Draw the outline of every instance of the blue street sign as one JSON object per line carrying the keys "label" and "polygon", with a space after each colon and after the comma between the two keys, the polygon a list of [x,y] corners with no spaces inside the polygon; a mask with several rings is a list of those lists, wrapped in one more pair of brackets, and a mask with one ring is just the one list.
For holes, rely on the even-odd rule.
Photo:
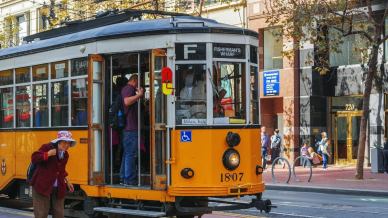
{"label": "blue street sign", "polygon": [[279,75],[279,71],[267,71],[269,72],[264,72],[263,77],[263,82],[264,96],[272,96],[279,95],[280,83]]}
{"label": "blue street sign", "polygon": [[192,142],[192,132],[190,131],[180,131],[180,141],[183,142]]}

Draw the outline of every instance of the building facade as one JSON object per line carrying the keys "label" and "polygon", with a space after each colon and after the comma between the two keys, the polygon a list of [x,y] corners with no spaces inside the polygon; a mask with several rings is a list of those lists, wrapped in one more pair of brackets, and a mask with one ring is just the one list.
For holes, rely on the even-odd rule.
{"label": "building facade", "polygon": [[42,10],[45,0],[24,1],[20,0],[0,0],[0,32],[4,37],[3,43],[2,47],[10,47],[20,45],[23,41],[23,37],[30,35],[43,30],[47,29],[47,23],[46,16],[43,15]]}
{"label": "building facade", "polygon": [[[314,45],[305,43],[288,58],[281,54],[293,46],[292,40],[276,36],[280,27],[267,26],[264,14],[265,6],[265,0],[249,0],[248,5],[248,28],[259,32],[259,65],[262,121],[262,125],[266,126],[271,135],[274,128],[279,128],[284,138],[283,142],[286,149],[285,155],[290,159],[295,159],[299,154],[300,147],[302,142],[308,140],[310,145],[314,145],[320,138],[320,134],[323,130],[328,133],[330,141],[330,148],[332,156],[330,162],[336,164],[356,164],[362,106],[362,97],[364,88],[361,52],[357,52],[355,48],[360,40],[355,36],[346,37],[341,45],[341,53],[329,53],[330,72],[325,75],[321,75],[315,70],[314,61],[309,61],[310,57],[314,57]],[[380,77],[380,84],[375,83],[370,100],[370,114],[368,126],[365,163],[372,164],[378,160],[372,155],[375,148],[379,148],[383,145],[384,137],[388,135],[387,127],[388,121],[388,87],[386,66],[388,47],[388,41],[382,47],[378,62],[383,64],[378,73]],[[383,11],[385,8],[384,4],[375,4],[374,11]],[[388,34],[388,18],[385,22],[385,34]]]}

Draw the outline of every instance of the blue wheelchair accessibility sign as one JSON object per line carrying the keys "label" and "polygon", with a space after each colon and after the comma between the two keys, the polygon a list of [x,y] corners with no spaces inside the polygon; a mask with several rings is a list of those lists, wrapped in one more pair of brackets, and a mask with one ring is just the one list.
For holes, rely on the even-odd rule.
{"label": "blue wheelchair accessibility sign", "polygon": [[190,131],[180,131],[180,141],[183,142],[192,142],[192,132]]}

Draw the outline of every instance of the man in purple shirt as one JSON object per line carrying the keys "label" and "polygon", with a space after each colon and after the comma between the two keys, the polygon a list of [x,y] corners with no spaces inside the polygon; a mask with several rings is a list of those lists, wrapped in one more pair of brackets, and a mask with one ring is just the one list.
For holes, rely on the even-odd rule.
{"label": "man in purple shirt", "polygon": [[120,177],[122,180],[124,185],[137,185],[136,168],[136,164],[138,137],[138,105],[137,101],[143,96],[144,89],[140,87],[138,89],[138,76],[132,73],[127,84],[122,90],[121,95],[123,99],[124,110],[126,117],[126,125],[123,131],[123,155],[122,164],[120,172]]}

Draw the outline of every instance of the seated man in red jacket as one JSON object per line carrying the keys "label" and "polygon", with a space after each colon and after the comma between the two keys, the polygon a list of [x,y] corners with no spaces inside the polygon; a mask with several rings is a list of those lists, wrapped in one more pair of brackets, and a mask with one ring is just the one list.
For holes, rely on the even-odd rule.
{"label": "seated man in red jacket", "polygon": [[32,154],[32,163],[38,165],[34,173],[31,182],[33,192],[32,192],[34,212],[35,217],[40,218],[47,218],[49,211],[51,202],[53,217],[64,217],[64,199],[66,192],[66,186],[70,192],[74,191],[73,185],[67,180],[66,176],[68,175],[65,169],[69,156],[67,151],[69,147],[73,147],[77,142],[72,138],[72,134],[67,131],[59,131],[56,139],[47,144],[43,144],[40,149]]}

